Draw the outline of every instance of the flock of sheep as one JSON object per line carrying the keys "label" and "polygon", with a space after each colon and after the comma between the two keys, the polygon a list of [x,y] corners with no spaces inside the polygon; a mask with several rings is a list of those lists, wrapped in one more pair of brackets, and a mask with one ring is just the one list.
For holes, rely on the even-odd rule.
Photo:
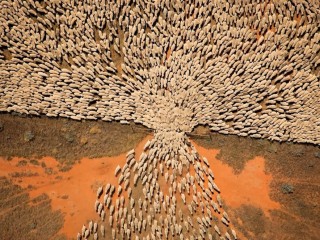
{"label": "flock of sheep", "polygon": [[136,240],[157,239],[210,239],[237,239],[236,231],[230,227],[230,219],[228,215],[223,209],[223,202],[220,194],[220,190],[214,180],[214,174],[206,157],[201,158],[194,147],[186,137],[180,138],[177,133],[175,151],[169,151],[163,147],[163,133],[157,133],[154,138],[146,143],[143,151],[138,160],[135,159],[135,150],[129,151],[126,156],[126,162],[122,169],[119,165],[115,170],[115,176],[118,180],[118,186],[108,184],[104,187],[99,187],[97,191],[97,199],[93,207],[100,218],[100,223],[90,221],[87,226],[83,225],[82,229],[77,236],[77,240],[88,239],[92,234],[94,239],[98,239],[99,232],[102,238],[106,237],[106,228],[104,224],[108,222],[111,232],[107,239],[132,239]]}
{"label": "flock of sheep", "polygon": [[[207,161],[199,156],[185,135],[198,125],[207,125],[212,130],[220,133],[281,141],[320,144],[320,82],[319,77],[320,53],[320,3],[316,0],[283,0],[271,1],[237,0],[117,0],[1,0],[0,8],[0,112],[16,112],[29,115],[45,115],[51,117],[64,117],[76,120],[82,119],[140,123],[154,130],[156,135],[136,162],[133,152],[128,153],[126,165],[119,171],[119,186],[110,186],[99,190],[95,208],[101,218],[101,222],[90,222],[78,235],[79,240],[93,235],[95,239],[106,234],[105,221],[110,221],[112,239],[161,239],[168,238],[191,239],[237,238],[235,231],[225,227],[230,224],[228,215],[221,209],[222,201],[212,172]],[[143,188],[143,196],[138,200],[132,197],[133,192],[139,192],[139,185]]]}
{"label": "flock of sheep", "polygon": [[199,124],[208,125],[214,131],[224,134],[233,134],[280,141],[287,141],[320,144],[320,111],[319,62],[320,41],[319,24],[320,12],[319,1],[301,0],[280,1],[220,0],[167,0],[163,1],[149,0],[64,0],[60,1],[46,0],[41,1],[3,0],[0,4],[0,111],[55,117],[65,117],[78,120],[85,119],[128,122],[132,121],[156,130],[167,129],[188,133]]}

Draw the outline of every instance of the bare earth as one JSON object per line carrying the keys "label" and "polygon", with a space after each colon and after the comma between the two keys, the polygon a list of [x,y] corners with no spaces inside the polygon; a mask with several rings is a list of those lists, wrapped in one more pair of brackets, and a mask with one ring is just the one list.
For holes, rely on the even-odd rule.
{"label": "bare earth", "polygon": [[[113,173],[117,165],[123,166],[125,162],[125,153],[135,146],[138,156],[145,142],[152,137],[143,129],[132,130],[131,126],[124,126],[117,123],[91,122],[77,122],[68,120],[41,118],[24,118],[3,113],[0,117],[0,175],[0,225],[0,239],[73,239],[81,228],[82,224],[97,218],[93,206],[98,186],[118,182]],[[319,167],[320,153],[319,147],[308,145],[280,143],[273,143],[268,141],[212,134],[210,138],[205,128],[198,128],[192,134],[208,135],[203,137],[192,135],[193,142],[200,154],[208,159],[215,176],[217,185],[221,189],[225,207],[241,239],[318,239],[320,231],[316,226],[320,219],[319,195],[320,185]],[[48,224],[42,223],[45,218]],[[16,227],[8,222],[14,222]],[[16,224],[23,220],[23,224]]]}

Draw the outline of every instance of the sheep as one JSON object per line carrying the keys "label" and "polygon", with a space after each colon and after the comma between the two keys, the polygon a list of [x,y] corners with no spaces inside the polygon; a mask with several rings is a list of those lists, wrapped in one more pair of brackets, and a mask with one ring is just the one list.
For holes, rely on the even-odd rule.
{"label": "sheep", "polygon": [[183,214],[181,210],[179,210],[179,213],[180,221],[183,222]]}
{"label": "sheep", "polygon": [[208,168],[210,168],[210,165],[207,159],[208,158],[203,157],[203,161]]}
{"label": "sheep", "polygon": [[190,188],[189,184],[186,184],[185,187],[188,194],[189,196],[190,194]]}
{"label": "sheep", "polygon": [[163,176],[164,172],[163,164],[161,162],[159,165],[161,175]]}
{"label": "sheep", "polygon": [[94,240],[98,240],[98,233],[94,233],[94,237],[93,238]]}
{"label": "sheep", "polygon": [[130,200],[130,208],[133,209],[135,204],[135,201],[132,197]]}
{"label": "sheep", "polygon": [[99,202],[99,203],[98,207],[97,212],[100,216],[103,209],[103,207],[104,205]]}
{"label": "sheep", "polygon": [[93,232],[93,221],[90,221],[89,224],[89,230],[92,234]]}
{"label": "sheep", "polygon": [[217,233],[220,237],[221,235],[221,233],[218,227],[216,226],[218,225],[214,225],[214,229]]}
{"label": "sheep", "polygon": [[110,208],[110,216],[112,216],[115,210],[114,205],[111,205]]}
{"label": "sheep", "polygon": [[221,218],[221,222],[227,226],[228,227],[229,226],[229,222],[223,217]]}
{"label": "sheep", "polygon": [[126,154],[126,158],[127,158],[131,155],[134,155],[135,154],[135,150],[133,149],[132,149]]}
{"label": "sheep", "polygon": [[131,198],[132,194],[132,189],[129,187],[127,190],[128,198]]}
{"label": "sheep", "polygon": [[181,198],[184,204],[186,204],[186,199],[185,194],[181,193]]}
{"label": "sheep", "polygon": [[124,179],[124,176],[121,174],[118,179],[118,185],[121,185]]}
{"label": "sheep", "polygon": [[143,219],[142,223],[142,227],[144,231],[146,231],[147,223],[146,219]]}
{"label": "sheep", "polygon": [[118,196],[119,197],[122,191],[122,187],[120,186],[118,186],[117,194]]}
{"label": "sheep", "polygon": [[108,195],[104,195],[104,197],[103,202],[105,206],[107,205],[107,201],[109,197]]}
{"label": "sheep", "polygon": [[115,177],[117,177],[117,176],[121,171],[121,167],[118,165],[115,170]]}
{"label": "sheep", "polygon": [[101,203],[97,200],[96,199],[94,206],[95,211],[98,212],[98,208],[100,204]]}
{"label": "sheep", "polygon": [[116,233],[115,229],[112,229],[112,239],[115,240],[116,238]]}
{"label": "sheep", "polygon": [[97,223],[95,222],[93,226],[93,232],[96,233],[97,233],[98,227]]}
{"label": "sheep", "polygon": [[193,214],[193,209],[189,203],[187,206],[189,211],[192,216]]}
{"label": "sheep", "polygon": [[105,237],[105,229],[104,225],[101,225],[100,228],[100,230],[102,237]]}
{"label": "sheep", "polygon": [[204,213],[204,204],[201,200],[200,205],[199,203],[202,213]]}
{"label": "sheep", "polygon": [[194,194],[192,197],[193,201],[197,206],[198,204],[198,199],[196,195]]}
{"label": "sheep", "polygon": [[111,204],[112,199],[109,197],[108,196],[106,202],[105,206],[109,209]]}
{"label": "sheep", "polygon": [[169,173],[167,171],[165,174],[165,181],[168,182],[169,177]]}
{"label": "sheep", "polygon": [[232,234],[234,239],[237,240],[237,235],[234,229],[231,229]]}
{"label": "sheep", "polygon": [[224,211],[223,213],[223,217],[229,222],[230,222],[228,214]]}
{"label": "sheep", "polygon": [[231,237],[227,231],[225,234],[225,236],[227,240],[231,240]]}
{"label": "sheep", "polygon": [[217,194],[216,198],[218,203],[221,208],[222,206],[222,200],[220,194]]}
{"label": "sheep", "polygon": [[147,212],[147,210],[148,206],[147,201],[144,200],[143,203],[143,207],[145,212]]}
{"label": "sheep", "polygon": [[102,210],[100,215],[101,217],[101,221],[104,221],[105,217],[105,212],[106,211]]}
{"label": "sheep", "polygon": [[115,186],[111,185],[110,192],[109,191],[110,197],[112,197],[115,191]]}
{"label": "sheep", "polygon": [[139,176],[140,175],[136,174],[134,175],[134,179],[133,183],[134,181],[134,186],[136,186],[139,178]]}
{"label": "sheep", "polygon": [[84,237],[87,239],[89,237],[90,233],[90,231],[88,229],[86,230],[85,231]]}
{"label": "sheep", "polygon": [[85,236],[85,234],[86,230],[87,230],[85,225],[82,226],[81,234],[84,238]]}

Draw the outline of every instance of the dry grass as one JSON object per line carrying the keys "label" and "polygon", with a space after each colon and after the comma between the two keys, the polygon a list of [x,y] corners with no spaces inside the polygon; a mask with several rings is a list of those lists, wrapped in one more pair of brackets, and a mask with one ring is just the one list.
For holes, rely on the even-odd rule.
{"label": "dry grass", "polygon": [[23,240],[43,239],[41,240],[51,239],[55,235],[54,239],[64,239],[64,237],[58,234],[59,229],[63,226],[63,217],[60,211],[52,211],[50,204],[51,202],[47,195],[42,195],[34,199],[30,199],[28,193],[23,189],[17,185],[13,185],[10,181],[3,177],[0,180],[0,239],[4,240],[8,239]]}
{"label": "dry grass", "polygon": [[201,126],[198,127],[192,132],[190,137],[198,144],[209,149],[211,148],[220,149],[220,152],[217,156],[218,159],[222,160],[233,168],[236,173],[240,173],[244,168],[247,161],[254,158],[256,156],[263,156],[266,160],[277,161],[280,157],[283,161],[292,159],[296,163],[300,162],[299,165],[308,164],[305,160],[308,159],[312,162],[317,161],[317,154],[320,158],[320,148],[311,144],[298,144],[286,142],[282,143],[270,141],[266,139],[256,139],[248,137],[241,137],[234,135],[225,135],[212,132],[207,128]]}
{"label": "dry grass", "polygon": [[[115,156],[128,151],[133,148],[149,133],[147,129],[140,126],[123,125],[117,122],[87,121],[82,122],[65,119],[55,119],[44,117],[27,117],[15,116],[8,114],[0,114],[0,121],[3,125],[3,129],[0,133],[0,155],[9,158],[15,156],[32,159],[33,158],[39,158],[45,156],[51,156],[57,159],[59,162],[64,164],[61,168],[62,171],[67,171],[75,161],[84,157],[95,158],[105,156]],[[34,137],[29,140],[24,137],[26,132],[31,133]]]}

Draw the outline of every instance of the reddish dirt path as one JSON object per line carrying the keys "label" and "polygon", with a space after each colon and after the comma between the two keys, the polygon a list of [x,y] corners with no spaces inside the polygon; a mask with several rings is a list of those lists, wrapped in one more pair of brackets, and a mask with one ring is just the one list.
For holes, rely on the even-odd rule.
{"label": "reddish dirt path", "polygon": [[219,152],[217,149],[206,149],[198,145],[193,142],[200,155],[206,157],[210,163],[210,167],[213,171],[215,176],[215,180],[221,191],[221,195],[228,206],[236,208],[243,204],[253,205],[254,206],[262,209],[266,216],[270,216],[269,210],[280,209],[280,204],[271,200],[269,195],[270,191],[270,184],[272,180],[272,175],[265,173],[265,160],[261,157],[256,157],[252,160],[248,161],[243,171],[239,174],[235,174],[230,166],[219,161],[216,157]]}
{"label": "reddish dirt path", "polygon": [[[124,166],[126,158],[126,153],[113,157],[107,157],[92,159],[85,158],[81,159],[80,164],[75,164],[69,172],[58,172],[57,168],[58,164],[54,158],[46,157],[38,160],[41,162],[45,162],[47,166],[53,168],[54,174],[48,176],[42,167],[29,164],[19,167],[15,165],[23,158],[13,158],[10,162],[0,157],[0,176],[4,176],[8,177],[15,183],[25,188],[30,184],[34,188],[29,192],[31,198],[38,196],[45,193],[52,199],[52,204],[53,210],[60,210],[65,214],[64,219],[64,226],[59,233],[64,233],[68,238],[74,238],[81,229],[82,225],[90,219],[97,219],[97,215],[94,210],[94,205],[96,198],[96,191],[99,186],[109,183],[117,185],[117,178],[114,177],[114,171],[117,165]],[[37,176],[17,178],[13,178],[9,175],[16,172],[26,172],[37,173]],[[139,156],[146,141],[152,137],[148,136],[135,148],[136,152],[136,156]]]}

